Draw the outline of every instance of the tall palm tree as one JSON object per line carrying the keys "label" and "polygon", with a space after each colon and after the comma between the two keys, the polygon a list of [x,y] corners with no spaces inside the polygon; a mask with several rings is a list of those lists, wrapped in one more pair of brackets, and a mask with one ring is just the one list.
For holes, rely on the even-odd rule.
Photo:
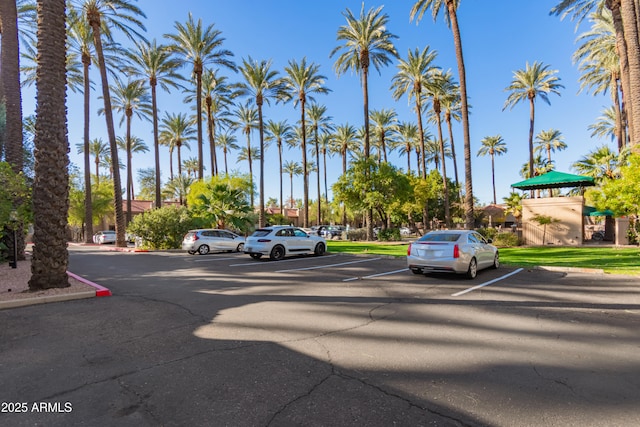
{"label": "tall palm tree", "polygon": [[[441,107],[444,113],[444,118],[447,125],[454,169],[454,177],[456,185],[461,191],[459,184],[459,179],[457,163],[452,122],[461,120],[460,107],[460,98],[459,85],[453,83],[447,86],[447,90],[440,101]],[[460,200],[462,200],[462,196],[460,196]]]}
{"label": "tall palm tree", "polygon": [[37,48],[39,53],[37,76],[35,153],[36,159],[32,201],[34,213],[34,243],[29,284],[30,290],[69,287],[67,268],[69,259],[66,234],[69,203],[68,146],[66,112],[66,62],[65,58],[66,46],[66,9],[64,0],[38,1],[37,13],[38,17],[38,37]]}
{"label": "tall palm tree", "polygon": [[[331,52],[330,57],[340,52],[334,65],[334,69],[339,76],[350,70],[355,71],[360,75],[363,89],[364,107],[364,154],[365,160],[369,160],[370,154],[368,81],[369,68],[372,64],[376,70],[380,71],[381,66],[387,66],[392,59],[398,57],[393,41],[396,36],[387,30],[389,16],[381,13],[383,8],[371,9],[365,13],[364,1],[358,18],[347,8],[343,15],[347,19],[347,24],[339,28],[337,34],[337,41],[344,41],[344,45],[338,46]],[[372,209],[367,209],[365,217],[367,225],[367,240],[373,240],[373,214]]]}
{"label": "tall palm tree", "polygon": [[249,167],[250,183],[250,198],[251,206],[255,206],[254,199],[254,188],[253,165],[253,160],[251,157],[251,132],[259,127],[259,121],[257,108],[253,108],[250,104],[248,101],[245,105],[238,105],[236,109],[233,113],[237,121],[237,124],[242,133],[246,136],[247,145],[246,146],[248,158],[247,159]]}
{"label": "tall palm tree", "polygon": [[530,108],[529,145],[529,176],[534,177],[534,150],[533,146],[534,132],[535,108],[535,101],[538,97],[550,105],[549,94],[555,94],[560,95],[559,89],[565,87],[559,83],[560,78],[556,76],[557,70],[549,70],[547,65],[536,61],[531,65],[527,62],[524,70],[519,70],[515,71],[511,84],[505,89],[509,94],[504,106],[503,111],[508,107],[512,108],[519,103],[528,99]]}
{"label": "tall palm tree", "polygon": [[239,91],[240,95],[247,96],[255,103],[258,113],[258,124],[260,143],[259,149],[261,154],[260,159],[259,200],[259,227],[263,227],[265,223],[264,173],[264,157],[265,149],[264,132],[263,103],[268,103],[272,99],[278,99],[282,98],[284,91],[284,86],[282,80],[278,78],[278,72],[271,69],[271,61],[263,60],[258,61],[249,57],[243,60],[239,69],[245,81],[238,84]]}
{"label": "tall palm tree", "polygon": [[198,162],[197,158],[193,157],[186,159],[183,162],[182,167],[186,170],[187,176],[191,176],[195,177],[197,175],[198,167]]}
{"label": "tall palm tree", "polygon": [[505,142],[501,135],[496,135],[494,136],[487,136],[481,140],[481,147],[476,155],[480,156],[484,156],[489,155],[491,159],[492,176],[493,194],[493,205],[497,204],[495,180],[495,165],[494,160],[496,155],[501,155],[506,153],[507,151],[506,143]]}
{"label": "tall palm tree", "polygon": [[180,88],[179,82],[184,78],[176,71],[179,63],[175,58],[172,58],[170,50],[165,45],[158,45],[154,38],[150,43],[145,41],[134,41],[135,45],[134,50],[129,50],[125,51],[133,66],[127,67],[127,71],[130,75],[147,79],[151,92],[151,110],[153,126],[155,173],[155,208],[161,207],[162,200],[161,193],[159,142],[158,114],[157,97],[157,87],[159,83],[161,88],[168,92],[173,88]]}
{"label": "tall palm tree", "polygon": [[265,141],[275,141],[278,150],[279,170],[280,179],[279,177],[280,201],[280,213],[283,214],[284,203],[283,196],[283,177],[282,179],[283,170],[282,151],[283,141],[286,142],[293,137],[292,127],[285,120],[277,122],[269,119],[266,126],[266,133]]}
{"label": "tall palm tree", "polygon": [[126,183],[127,205],[126,223],[128,224],[132,218],[131,207],[133,179],[132,153],[131,146],[132,139],[131,134],[132,119],[134,115],[139,118],[147,120],[152,113],[149,94],[142,80],[129,80],[126,84],[119,79],[116,79],[114,85],[110,88],[113,95],[113,101],[112,108],[117,112],[123,113],[119,124],[125,123],[126,135],[125,139],[126,145],[125,149],[126,155],[127,185]]}
{"label": "tall palm tree", "polygon": [[414,106],[417,116],[417,128],[419,139],[422,163],[422,178],[426,178],[425,145],[425,138],[422,117],[423,105],[422,107],[423,98],[422,94],[431,78],[431,74],[440,67],[432,65],[437,55],[437,51],[430,51],[428,45],[420,52],[417,47],[413,52],[409,50],[407,60],[400,59],[398,65],[398,71],[393,78],[392,83],[393,96],[395,100],[399,100],[406,93],[409,104],[414,98]]}
{"label": "tall palm tree", "polygon": [[186,200],[191,186],[195,181],[192,177],[182,174],[176,176],[169,181],[165,187],[165,193],[177,200],[181,205],[186,205]]}
{"label": "tall palm tree", "polygon": [[[174,147],[177,151],[178,176],[182,176],[182,166],[181,151],[182,147],[189,148],[189,142],[197,139],[194,135],[193,122],[189,119],[185,113],[166,113],[160,124],[160,141],[163,145],[167,145],[172,153]],[[170,157],[170,179],[174,180],[172,162]]]}
{"label": "tall palm tree", "polygon": [[465,171],[465,228],[470,229],[474,229],[475,219],[474,214],[471,157],[471,142],[470,137],[469,114],[465,66],[460,31],[457,16],[457,9],[459,5],[459,0],[417,0],[413,6],[410,13],[410,19],[419,21],[422,19],[424,12],[430,9],[435,22],[441,9],[446,9],[445,20],[452,30],[456,55],[456,59],[460,84],[460,103],[463,129],[464,149]]}
{"label": "tall palm tree", "polygon": [[[618,111],[616,111],[615,106],[612,105],[602,111],[602,115],[598,117],[596,122],[588,126],[588,129],[592,131],[591,137],[605,138],[609,138],[613,141],[619,133],[617,128],[619,125],[617,115],[618,117]],[[620,145],[618,145],[620,152]]]}
{"label": "tall palm tree", "polygon": [[[109,153],[109,145],[100,138],[95,138],[89,142],[89,146],[88,151],[90,155],[94,156],[95,171],[96,179],[96,186],[99,186],[100,182],[99,173],[99,167],[103,164],[105,155],[106,157]],[[76,145],[79,153],[86,153],[84,143],[80,143]]]}
{"label": "tall palm tree", "polygon": [[294,175],[298,176],[304,173],[303,169],[298,162],[290,161],[286,161],[283,166],[283,172],[288,174],[290,178],[290,208],[293,208],[294,204],[293,191],[293,179]]}
{"label": "tall palm tree", "polygon": [[[355,127],[347,123],[337,126],[333,135],[331,151],[338,154],[342,157],[342,174],[345,175],[347,171],[347,160],[349,152],[354,149],[358,145],[357,132]],[[342,225],[347,223],[346,206],[343,205]]]}
{"label": "tall palm tree", "polygon": [[222,133],[218,138],[217,145],[222,149],[223,153],[224,164],[225,170],[225,175],[228,175],[228,171],[227,156],[229,150],[236,150],[240,147],[236,144],[237,140],[234,134],[226,133]]}
{"label": "tall palm tree", "polygon": [[418,128],[415,123],[405,122],[400,122],[395,130],[396,136],[393,144],[394,148],[398,148],[401,155],[407,154],[407,173],[411,173],[411,153],[420,143],[419,139],[420,139]]}
{"label": "tall palm tree", "polygon": [[327,172],[327,154],[331,154],[330,148],[333,142],[333,134],[327,131],[325,131],[320,135],[319,140],[319,149],[322,154],[323,162],[323,173],[325,196],[328,201],[328,195]]}
{"label": "tall palm tree", "polygon": [[380,110],[372,110],[370,113],[370,119],[372,123],[372,130],[375,136],[376,144],[378,147],[378,164],[383,160],[387,163],[387,152],[386,148],[387,144],[393,137],[393,132],[397,123],[397,113],[392,109],[382,109]]}
{"label": "tall palm tree", "polygon": [[[149,151],[149,149],[142,139],[136,136],[131,135],[127,138],[117,137],[117,143],[119,148],[124,150],[127,154],[127,162],[129,168],[130,166],[133,153],[145,153]],[[127,193],[131,200],[135,200],[134,182],[133,179],[128,179],[128,186]],[[128,201],[128,209],[130,203]],[[126,215],[129,217],[129,214]],[[130,218],[127,219],[130,221]]]}
{"label": "tall palm tree", "polygon": [[199,162],[198,179],[203,179],[203,146],[202,117],[200,113],[202,109],[202,76],[206,66],[210,64],[220,65],[235,71],[235,65],[229,58],[233,56],[233,52],[220,48],[225,40],[221,35],[221,31],[214,28],[213,24],[203,27],[201,18],[196,23],[190,12],[186,24],[175,21],[176,34],[166,34],[164,35],[174,43],[170,44],[170,49],[183,57],[181,61],[184,64],[190,64],[193,68],[192,75],[195,79],[196,107],[198,156]]}
{"label": "tall palm tree", "polygon": [[294,60],[290,60],[285,68],[285,77],[283,78],[284,90],[288,95],[287,98],[293,101],[294,107],[300,104],[301,143],[303,176],[304,176],[303,191],[303,227],[308,227],[308,206],[309,204],[307,175],[308,177],[306,138],[307,138],[306,121],[306,104],[308,101],[315,102],[313,94],[327,94],[330,90],[325,86],[326,77],[319,73],[319,65],[312,63],[307,63],[306,57],[299,62]]}
{"label": "tall palm tree", "polygon": [[131,39],[135,38],[141,40],[145,39],[133,26],[145,31],[144,26],[138,17],[146,17],[142,11],[129,0],[83,0],[82,8],[92,30],[93,37],[100,70],[106,124],[112,162],[112,177],[114,188],[114,204],[116,236],[116,247],[126,247],[125,228],[126,226],[122,203],[121,183],[115,131],[106,63],[102,41],[103,29],[108,29],[104,32],[109,40],[112,34],[111,30],[116,29]]}
{"label": "tall palm tree", "polygon": [[547,155],[547,159],[550,164],[551,162],[551,152],[561,151],[567,148],[567,145],[564,141],[562,134],[559,130],[553,129],[545,130],[538,133],[536,137],[534,151],[539,152],[544,151]]}
{"label": "tall palm tree", "polygon": [[306,117],[309,122],[314,139],[314,147],[312,151],[315,155],[317,168],[317,188],[318,200],[316,220],[318,225],[322,224],[321,211],[321,201],[320,168],[320,142],[319,133],[325,133],[333,130],[332,120],[331,116],[326,115],[327,107],[316,103],[313,103],[307,111]]}

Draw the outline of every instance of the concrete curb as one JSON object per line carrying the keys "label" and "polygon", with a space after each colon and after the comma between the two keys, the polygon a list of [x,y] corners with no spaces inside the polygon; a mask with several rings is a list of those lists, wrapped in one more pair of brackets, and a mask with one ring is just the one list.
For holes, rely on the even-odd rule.
{"label": "concrete curb", "polygon": [[584,273],[593,274],[604,275],[605,273],[603,269],[589,268],[569,267],[547,266],[536,266],[535,269],[550,271],[563,272],[571,272]]}

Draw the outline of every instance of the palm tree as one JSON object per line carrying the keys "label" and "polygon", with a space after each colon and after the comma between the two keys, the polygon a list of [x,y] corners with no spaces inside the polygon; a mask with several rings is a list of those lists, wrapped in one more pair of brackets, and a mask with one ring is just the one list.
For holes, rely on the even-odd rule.
{"label": "palm tree", "polygon": [[[181,147],[189,148],[189,141],[195,140],[193,125],[192,121],[190,121],[185,113],[179,113],[175,114],[165,113],[165,116],[162,120],[160,126],[160,143],[169,147],[171,153],[175,147],[177,151],[178,176],[182,175]],[[170,154],[170,179],[174,180],[172,162]]]}
{"label": "palm tree", "polygon": [[400,155],[407,154],[407,173],[411,173],[411,151],[415,149],[420,143],[420,137],[417,126],[413,123],[407,122],[400,122],[395,130],[396,136],[393,140],[393,147],[399,149]]}
{"label": "palm tree", "polygon": [[471,155],[471,147],[468,102],[466,76],[460,31],[457,16],[457,9],[459,5],[459,0],[417,0],[410,12],[410,20],[417,18],[417,21],[421,20],[425,11],[431,9],[433,19],[436,20],[441,9],[446,8],[447,14],[444,18],[451,28],[453,36],[460,84],[460,104],[463,128],[464,148],[465,170],[465,228],[470,229],[474,228],[475,220],[474,216],[472,180]]}
{"label": "palm tree", "polygon": [[[338,154],[342,157],[342,174],[345,175],[347,171],[347,159],[349,152],[355,148],[358,144],[357,135],[357,131],[355,127],[346,123],[336,127],[335,133],[333,134],[331,151]],[[342,225],[347,223],[346,206],[343,205]]]}
{"label": "palm tree", "polygon": [[[398,57],[397,53],[392,40],[397,37],[387,30],[388,15],[382,13],[383,7],[371,9],[365,13],[363,2],[359,18],[356,18],[348,7],[343,14],[347,20],[347,24],[339,28],[337,34],[337,41],[344,41],[344,45],[338,46],[331,52],[330,57],[340,52],[334,66],[336,72],[339,76],[350,70],[355,71],[360,75],[363,89],[364,107],[364,157],[367,161],[370,155],[368,81],[369,68],[371,64],[379,71],[381,66],[390,64],[392,58]],[[373,213],[371,208],[366,210],[367,240],[373,240]]]}
{"label": "palm tree", "polygon": [[292,127],[285,120],[277,122],[269,119],[266,126],[266,133],[265,141],[275,141],[278,149],[279,166],[280,180],[279,178],[280,200],[280,213],[283,214],[284,201],[283,198],[283,180],[282,176],[283,172],[282,149],[283,141],[289,141],[293,136]]}
{"label": "palm tree", "polygon": [[152,112],[149,96],[142,80],[129,81],[124,84],[120,79],[116,79],[114,85],[110,88],[113,95],[113,104],[112,108],[117,112],[122,112],[122,117],[120,121],[120,126],[124,121],[126,125],[126,146],[127,182],[127,208],[126,221],[127,225],[132,219],[131,206],[131,202],[133,195],[131,191],[133,184],[133,174],[131,142],[131,131],[132,119],[134,115],[142,119],[148,119]]}
{"label": "palm tree", "polygon": [[315,155],[317,168],[317,188],[318,200],[316,220],[318,225],[322,224],[321,217],[321,202],[320,169],[320,143],[319,132],[325,133],[333,130],[333,126],[331,122],[332,117],[326,115],[327,107],[314,103],[307,111],[307,119],[309,122],[314,138],[314,147],[312,151]]}
{"label": "palm tree", "polygon": [[555,94],[560,95],[559,89],[565,87],[559,83],[560,79],[556,76],[557,70],[549,70],[547,65],[536,61],[531,66],[527,61],[525,69],[514,72],[513,82],[505,89],[510,92],[503,108],[503,112],[508,107],[512,108],[521,101],[529,100],[530,109],[529,146],[529,175],[534,177],[534,150],[533,146],[534,130],[535,108],[535,101],[538,97],[550,105],[548,94]]}
{"label": "palm tree", "polygon": [[493,205],[497,204],[495,180],[495,165],[494,160],[496,155],[501,155],[506,153],[507,151],[506,143],[504,141],[501,135],[496,135],[494,136],[488,136],[482,139],[481,142],[482,145],[477,154],[479,156],[490,155],[491,159],[492,176],[493,194]]}
{"label": "palm tree", "polygon": [[236,144],[237,138],[233,135],[229,133],[222,133],[218,138],[217,145],[222,149],[223,153],[225,171],[225,175],[228,175],[227,155],[230,149],[236,150],[240,147]]}
{"label": "palm tree", "polygon": [[548,129],[540,132],[536,137],[535,143],[536,145],[534,151],[539,152],[545,151],[547,155],[548,162],[551,163],[551,152],[561,151],[567,148],[567,144],[563,141],[563,137],[560,131],[555,129]]}
{"label": "palm tree", "polygon": [[[88,153],[94,157],[95,170],[96,176],[96,186],[99,186],[100,182],[99,177],[99,169],[101,165],[104,161],[104,157],[108,155],[109,151],[109,145],[100,138],[95,138],[89,142]],[[80,143],[76,145],[79,154],[82,153],[87,153],[84,143]]]}
{"label": "palm tree", "polygon": [[155,171],[155,207],[160,208],[162,203],[161,190],[159,145],[158,113],[157,100],[157,87],[159,83],[161,88],[168,92],[172,88],[180,88],[179,82],[184,78],[176,72],[179,62],[171,57],[171,53],[167,47],[163,45],[158,45],[155,39],[151,43],[144,41],[134,41],[135,45],[135,50],[126,51],[127,56],[134,66],[132,67],[127,67],[127,72],[131,75],[142,78],[146,78],[149,84],[151,91],[151,109],[153,125]]}
{"label": "palm tree", "polygon": [[[448,130],[454,170],[454,177],[456,185],[461,191],[459,184],[459,177],[458,173],[457,162],[452,125],[452,120],[461,121],[460,106],[460,92],[459,85],[454,83],[447,86],[448,92],[444,93],[440,101],[441,107],[444,113],[444,117]],[[460,200],[462,200],[462,195],[460,195]]]}
{"label": "palm tree", "polygon": [[319,140],[319,149],[322,154],[323,160],[324,187],[326,200],[328,200],[328,195],[327,172],[327,153],[331,154],[330,149],[333,142],[333,134],[326,131],[320,135]]}
{"label": "palm tree", "polygon": [[629,150],[624,150],[618,154],[612,151],[609,146],[604,145],[599,147],[572,164],[572,168],[580,174],[589,176],[594,178],[597,184],[601,184],[604,180],[620,178],[620,168],[625,165]]}
{"label": "palm tree", "polygon": [[239,69],[245,80],[238,85],[240,95],[247,96],[255,103],[258,113],[258,124],[260,143],[259,150],[261,154],[260,159],[259,200],[259,227],[263,227],[265,223],[264,175],[264,155],[265,151],[264,132],[263,105],[266,101],[268,104],[271,99],[277,99],[282,98],[284,89],[283,83],[281,79],[277,78],[278,72],[271,69],[271,61],[261,60],[260,62],[249,57],[243,60],[243,64]]}
{"label": "palm tree", "polygon": [[[133,153],[145,153],[149,151],[149,149],[142,139],[136,136],[131,136],[128,138],[117,137],[117,143],[119,148],[124,150],[127,154],[127,161],[128,167],[130,167]],[[135,200],[134,184],[133,179],[128,179],[128,186],[127,193],[131,200]],[[129,221],[131,221],[129,212],[127,215]],[[128,208],[130,203],[127,202]]]}
{"label": "palm tree", "polygon": [[319,74],[319,65],[312,63],[308,64],[305,57],[299,63],[294,60],[290,60],[285,68],[285,77],[283,78],[284,90],[288,95],[287,99],[293,100],[294,106],[300,105],[301,142],[303,177],[304,175],[303,192],[303,227],[308,227],[308,206],[309,204],[307,175],[308,176],[306,140],[307,135],[306,124],[306,105],[307,101],[315,101],[313,94],[325,94],[330,91],[325,85],[326,76]]}
{"label": "palm tree", "polygon": [[186,170],[187,176],[191,176],[195,177],[197,175],[198,167],[198,160],[194,156],[183,161],[182,167]]}
{"label": "palm tree", "polygon": [[189,192],[190,187],[195,181],[192,177],[182,174],[170,179],[165,188],[165,194],[167,194],[175,200],[176,198],[181,205],[186,205],[186,199]]}
{"label": "palm tree", "polygon": [[437,51],[429,51],[429,46],[426,46],[421,52],[416,48],[414,52],[409,49],[407,60],[400,59],[398,65],[398,73],[393,77],[392,84],[393,96],[395,100],[399,100],[402,96],[406,94],[410,104],[412,97],[415,101],[415,109],[417,116],[418,124],[416,128],[419,134],[419,140],[422,163],[422,178],[426,178],[425,143],[425,138],[422,120],[422,113],[423,109],[422,104],[423,99],[422,94],[431,78],[431,74],[438,68],[432,64],[437,55]]}
{"label": "palm tree", "polygon": [[37,73],[36,117],[35,152],[36,159],[32,201],[34,214],[34,242],[29,287],[32,291],[51,288],[69,287],[67,271],[69,257],[67,249],[67,219],[69,208],[68,144],[66,114],[66,60],[65,56],[66,28],[66,12],[64,0],[53,1],[38,2],[38,38],[37,47],[39,54]]}
{"label": "palm tree", "polygon": [[221,36],[221,31],[215,29],[213,23],[204,29],[200,18],[196,23],[190,12],[186,24],[175,22],[176,34],[166,34],[164,35],[174,43],[169,46],[171,50],[183,56],[182,63],[192,65],[196,86],[196,105],[198,158],[199,162],[198,179],[203,179],[203,147],[202,117],[200,113],[202,109],[202,76],[206,66],[210,64],[216,64],[235,70],[235,65],[229,58],[233,56],[232,52],[220,48],[225,39]]}
{"label": "palm tree", "polygon": [[293,191],[293,175],[298,176],[304,173],[303,169],[299,163],[292,161],[286,161],[283,166],[283,171],[289,175],[290,179],[290,208],[293,208],[294,204]]}
{"label": "palm tree", "polygon": [[251,107],[248,101],[245,105],[237,105],[237,109],[233,112],[235,117],[241,133],[245,135],[247,143],[246,148],[247,159],[249,167],[250,181],[250,201],[252,206],[255,206],[254,201],[254,183],[251,153],[251,132],[259,127],[259,121],[258,112],[256,108]]}
{"label": "palm tree", "polygon": [[[605,138],[609,138],[613,141],[618,134],[618,128],[619,124],[617,120],[618,111],[616,111],[615,106],[612,105],[602,111],[602,115],[598,117],[596,123],[589,125],[588,129],[592,130],[591,137]],[[619,149],[620,145],[618,145]]]}
{"label": "palm tree", "polygon": [[135,30],[133,26],[145,30],[144,24],[137,17],[146,17],[142,11],[128,0],[84,0],[82,8],[92,30],[100,71],[104,105],[104,111],[112,161],[112,177],[114,188],[114,209],[116,221],[116,247],[126,247],[125,228],[126,226],[122,203],[121,183],[119,169],[119,163],[111,102],[105,57],[102,42],[103,27],[107,37],[111,39],[111,29],[118,29],[131,39],[136,38],[144,41],[143,36]]}
{"label": "palm tree", "polygon": [[376,144],[378,147],[378,164],[383,160],[387,163],[387,151],[386,149],[387,143],[391,141],[393,137],[393,132],[396,126],[397,120],[397,113],[392,109],[383,109],[379,110],[372,110],[370,113],[370,119],[373,124],[371,129],[375,135],[377,141]]}

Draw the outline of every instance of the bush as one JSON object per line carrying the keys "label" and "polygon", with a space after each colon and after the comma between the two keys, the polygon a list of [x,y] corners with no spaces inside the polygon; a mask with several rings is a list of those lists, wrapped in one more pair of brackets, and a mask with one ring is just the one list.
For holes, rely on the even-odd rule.
{"label": "bush", "polygon": [[[367,230],[363,228],[358,228],[360,229],[351,229],[347,232],[343,233],[343,237],[346,233],[346,240],[355,241],[361,241],[366,240],[366,232]],[[344,237],[343,240],[345,240]]]}
{"label": "bush", "polygon": [[493,240],[498,233],[496,229],[492,227],[493,228],[480,228],[475,230],[480,234],[486,239],[491,239]]}
{"label": "bush", "polygon": [[127,229],[128,233],[136,235],[140,239],[142,247],[149,249],[173,249],[180,248],[183,238],[187,231],[197,227],[196,222],[190,216],[186,207],[180,206],[165,206],[134,217]]}
{"label": "bush", "polygon": [[400,229],[396,228],[388,228],[386,229],[382,229],[378,232],[378,236],[377,236],[379,241],[400,241],[402,240],[400,232]]}
{"label": "bush", "polygon": [[500,247],[510,247],[519,246],[520,244],[517,233],[507,232],[502,232],[496,234],[493,239],[493,245]]}

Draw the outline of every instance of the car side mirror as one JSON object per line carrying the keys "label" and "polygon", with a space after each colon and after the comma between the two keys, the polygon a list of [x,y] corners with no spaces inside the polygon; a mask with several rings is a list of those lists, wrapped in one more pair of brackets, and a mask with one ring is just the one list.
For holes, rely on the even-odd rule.
{"label": "car side mirror", "polygon": [[493,244],[493,240],[491,239],[487,239],[487,243],[491,244],[492,242]]}

